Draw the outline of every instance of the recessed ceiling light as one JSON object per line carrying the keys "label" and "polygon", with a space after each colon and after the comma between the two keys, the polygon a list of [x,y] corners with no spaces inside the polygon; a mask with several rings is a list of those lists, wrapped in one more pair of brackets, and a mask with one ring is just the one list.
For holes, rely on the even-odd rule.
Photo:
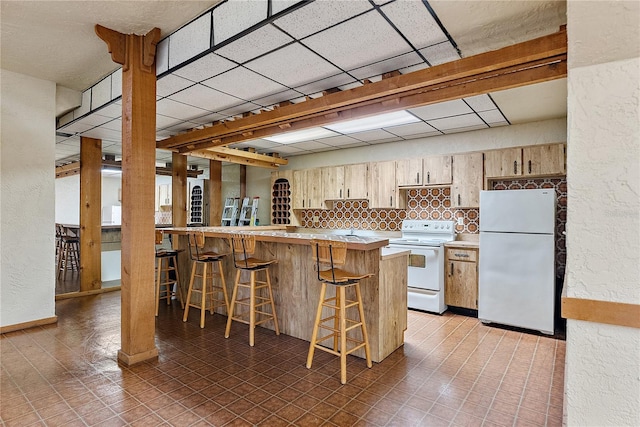
{"label": "recessed ceiling light", "polygon": [[349,134],[370,130],[418,122],[422,120],[403,110],[395,112],[342,122],[332,124],[324,127],[343,134]]}
{"label": "recessed ceiling light", "polygon": [[336,135],[336,133],[321,127],[316,127],[297,131],[289,132],[262,138],[264,139],[283,144],[290,144],[298,142],[314,140],[320,138],[324,138]]}

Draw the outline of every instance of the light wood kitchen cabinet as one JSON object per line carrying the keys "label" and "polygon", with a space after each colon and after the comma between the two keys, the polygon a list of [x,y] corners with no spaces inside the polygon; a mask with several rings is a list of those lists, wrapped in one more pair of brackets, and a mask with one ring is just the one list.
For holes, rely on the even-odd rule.
{"label": "light wood kitchen cabinet", "polygon": [[507,148],[509,149],[491,150],[484,153],[484,168],[486,177],[510,177],[522,175],[522,148]]}
{"label": "light wood kitchen cabinet", "polygon": [[396,166],[395,161],[387,161],[383,162],[373,162],[369,164],[369,191],[370,189],[369,204],[369,208],[390,208],[401,209],[405,207],[406,201],[399,197],[399,191],[396,182]]}
{"label": "light wood kitchen cabinet", "polygon": [[474,248],[464,248],[446,247],[446,272],[445,295],[445,303],[449,306],[459,307],[477,310],[478,306],[477,302],[478,296],[478,281],[477,258],[478,249]]}
{"label": "light wood kitchen cabinet", "polygon": [[345,199],[368,199],[369,197],[368,185],[369,179],[369,166],[366,162],[361,164],[350,164],[344,166],[344,190],[343,194]]}
{"label": "light wood kitchen cabinet", "polygon": [[337,200],[346,198],[344,190],[344,176],[345,166],[334,166],[332,167],[325,167],[321,169],[323,200]]}
{"label": "light wood kitchen cabinet", "polygon": [[423,185],[435,185],[452,184],[452,159],[450,155],[446,155],[444,156],[431,156],[423,158]]}
{"label": "light wood kitchen cabinet", "polygon": [[452,185],[451,194],[453,207],[462,208],[468,208],[479,207],[479,195],[483,185],[483,157],[482,153],[470,153],[464,154],[454,155],[452,161]]}
{"label": "light wood kitchen cabinet", "polygon": [[526,176],[566,175],[566,144],[561,144],[539,145],[526,147],[522,148],[523,156],[523,174]]}
{"label": "light wood kitchen cabinet", "polygon": [[422,158],[414,158],[410,159],[396,160],[396,178],[398,186],[421,186],[423,183],[423,162]]}
{"label": "light wood kitchen cabinet", "polygon": [[292,190],[292,201],[293,209],[315,209],[324,207],[322,179],[322,172],[320,168],[314,168],[312,169],[296,170],[293,175],[294,185],[294,190]]}

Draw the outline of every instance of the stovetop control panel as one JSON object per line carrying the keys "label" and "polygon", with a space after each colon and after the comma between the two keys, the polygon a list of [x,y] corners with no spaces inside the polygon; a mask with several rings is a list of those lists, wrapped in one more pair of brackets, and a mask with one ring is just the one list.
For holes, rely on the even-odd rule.
{"label": "stovetop control panel", "polygon": [[442,234],[454,234],[454,221],[425,220],[404,220],[401,229],[403,233],[408,232],[412,234]]}

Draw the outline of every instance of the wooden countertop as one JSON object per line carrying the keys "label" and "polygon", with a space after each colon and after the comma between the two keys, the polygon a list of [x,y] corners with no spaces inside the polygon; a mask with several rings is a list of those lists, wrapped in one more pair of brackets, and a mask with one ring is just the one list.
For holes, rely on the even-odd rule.
{"label": "wooden countertop", "polygon": [[213,237],[226,238],[232,233],[239,233],[254,234],[257,241],[304,245],[308,245],[312,239],[323,239],[347,242],[347,249],[368,251],[381,248],[388,245],[388,239],[371,236],[352,236],[312,233],[287,232],[285,226],[263,226],[251,227],[244,226],[240,227],[174,227],[162,228],[161,230],[166,233],[182,235],[192,232],[203,232],[206,237]]}
{"label": "wooden countertop", "polygon": [[411,251],[408,249],[394,248],[390,248],[386,247],[381,249],[381,260],[391,259],[397,257],[403,256],[406,255],[410,255]]}

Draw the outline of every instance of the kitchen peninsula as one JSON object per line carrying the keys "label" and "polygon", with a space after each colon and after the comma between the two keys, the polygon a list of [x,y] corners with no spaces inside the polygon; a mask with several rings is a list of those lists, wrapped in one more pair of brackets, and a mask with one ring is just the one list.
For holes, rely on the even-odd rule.
{"label": "kitchen peninsula", "polygon": [[[345,269],[356,273],[373,273],[372,277],[361,281],[361,288],[372,359],[375,363],[381,361],[404,343],[404,334],[407,324],[407,266],[409,251],[387,249],[388,239],[377,237],[343,236],[324,234],[287,232],[284,226],[265,226],[261,227],[184,227],[163,228],[162,231],[179,237],[177,245],[184,250],[180,255],[181,287],[187,288],[191,266],[187,246],[187,232],[203,232],[205,237],[205,249],[230,254],[228,235],[237,232],[255,234],[257,243],[255,256],[264,259],[277,259],[278,263],[273,265],[270,270],[276,308],[281,333],[309,341],[313,330],[314,316],[320,295],[320,286],[312,259],[310,241],[315,238],[345,241],[348,249]],[[232,289],[235,270],[231,255],[224,259],[224,272],[229,295]],[[352,354],[364,358],[362,349]],[[271,329],[271,323],[264,324]],[[223,309],[218,309],[225,314]]]}

